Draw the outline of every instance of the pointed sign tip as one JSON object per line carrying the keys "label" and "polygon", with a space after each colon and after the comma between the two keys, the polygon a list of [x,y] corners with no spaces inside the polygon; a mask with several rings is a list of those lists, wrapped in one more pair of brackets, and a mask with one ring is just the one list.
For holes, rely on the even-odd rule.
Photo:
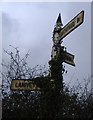
{"label": "pointed sign tip", "polygon": [[63,25],[61,19],[61,13],[59,13],[56,23],[59,24],[59,22],[62,27]]}

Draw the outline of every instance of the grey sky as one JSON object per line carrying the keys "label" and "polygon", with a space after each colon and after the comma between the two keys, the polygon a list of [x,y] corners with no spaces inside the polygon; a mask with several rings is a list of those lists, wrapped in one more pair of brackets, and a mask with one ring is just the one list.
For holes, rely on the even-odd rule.
{"label": "grey sky", "polygon": [[[63,25],[65,25],[73,18],[83,9],[85,13],[84,17],[84,23],[81,25],[66,37],[63,40],[63,45],[67,46],[67,51],[75,55],[75,61],[76,67],[73,67],[69,65],[65,64],[66,68],[68,71],[68,73],[64,75],[64,81],[67,82],[71,79],[74,84],[78,78],[80,81],[84,78],[86,78],[91,75],[91,3],[77,2],[74,3],[70,2],[62,2],[60,3],[4,3],[1,5],[2,9],[2,40],[3,44],[2,47],[7,50],[10,50],[9,44],[15,47],[19,47],[19,51],[20,50],[22,55],[26,55],[25,54],[30,48],[30,56],[28,61],[30,66],[32,67],[38,64],[41,65],[47,65],[48,67],[48,62],[51,58],[50,59],[52,44],[52,32],[57,19],[59,12],[60,14],[61,12]],[[4,54],[2,58],[5,58]]]}

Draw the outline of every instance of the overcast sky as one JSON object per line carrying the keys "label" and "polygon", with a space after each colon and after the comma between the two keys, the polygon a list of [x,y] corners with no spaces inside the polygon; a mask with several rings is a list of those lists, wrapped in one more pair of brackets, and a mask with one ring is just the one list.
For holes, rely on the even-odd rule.
{"label": "overcast sky", "polygon": [[[13,50],[8,46],[11,45],[15,47],[18,47],[20,51],[22,56],[29,50],[30,50],[30,55],[28,61],[29,65],[32,67],[38,64],[39,65],[46,65],[48,68],[48,62],[51,58],[52,38],[52,33],[59,13],[61,13],[62,21],[64,26],[81,11],[84,10],[84,23],[77,28],[71,33],[64,38],[63,41],[62,46],[63,44],[66,48],[67,46],[67,51],[75,55],[75,67],[72,66],[64,63],[65,66],[68,71],[68,73],[64,75],[64,82],[68,82],[70,79],[72,83],[76,83],[76,81],[78,78],[81,82],[84,78],[88,78],[91,74],[91,3],[79,2],[72,3],[72,2],[51,3],[24,3],[20,2],[22,3],[4,3],[0,5],[0,7],[2,11],[2,48],[3,48],[7,50]],[[3,58],[6,59],[6,55],[5,57],[3,53]]]}

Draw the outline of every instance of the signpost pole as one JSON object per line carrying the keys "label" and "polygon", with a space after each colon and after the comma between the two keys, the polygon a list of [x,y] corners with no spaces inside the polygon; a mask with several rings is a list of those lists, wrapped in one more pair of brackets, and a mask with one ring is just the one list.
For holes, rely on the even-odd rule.
{"label": "signpost pole", "polygon": [[62,64],[63,60],[62,59],[62,53],[61,55],[62,51],[61,42],[59,42],[59,33],[62,29],[62,25],[61,16],[60,13],[56,22],[56,25],[53,32],[53,43],[51,56],[51,60],[49,61],[50,69],[50,77],[52,82],[54,82],[55,88],[56,90],[60,91],[61,88],[63,88],[63,81],[62,68],[63,70],[62,66],[63,68]]}
{"label": "signpost pole", "polygon": [[53,42],[51,57],[51,60],[49,61],[50,69],[50,80],[54,86],[53,87],[53,92],[50,94],[53,94],[54,98],[52,102],[51,100],[51,102],[55,110],[56,107],[55,114],[57,114],[56,111],[60,111],[60,107],[58,107],[62,104],[62,100],[60,98],[62,95],[60,95],[60,93],[62,94],[63,92],[63,71],[62,73],[63,69],[63,64],[62,66],[63,60],[63,49],[61,45],[61,42],[59,42],[59,33],[62,29],[62,25],[61,17],[60,13],[56,22],[56,25],[53,32],[53,40],[52,38]]}

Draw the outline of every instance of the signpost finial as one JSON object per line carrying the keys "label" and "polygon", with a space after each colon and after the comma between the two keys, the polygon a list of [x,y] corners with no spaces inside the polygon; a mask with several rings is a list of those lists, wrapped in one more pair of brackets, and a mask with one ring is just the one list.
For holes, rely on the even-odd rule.
{"label": "signpost finial", "polygon": [[63,26],[61,18],[61,13],[59,13],[59,15],[57,19],[56,24]]}

